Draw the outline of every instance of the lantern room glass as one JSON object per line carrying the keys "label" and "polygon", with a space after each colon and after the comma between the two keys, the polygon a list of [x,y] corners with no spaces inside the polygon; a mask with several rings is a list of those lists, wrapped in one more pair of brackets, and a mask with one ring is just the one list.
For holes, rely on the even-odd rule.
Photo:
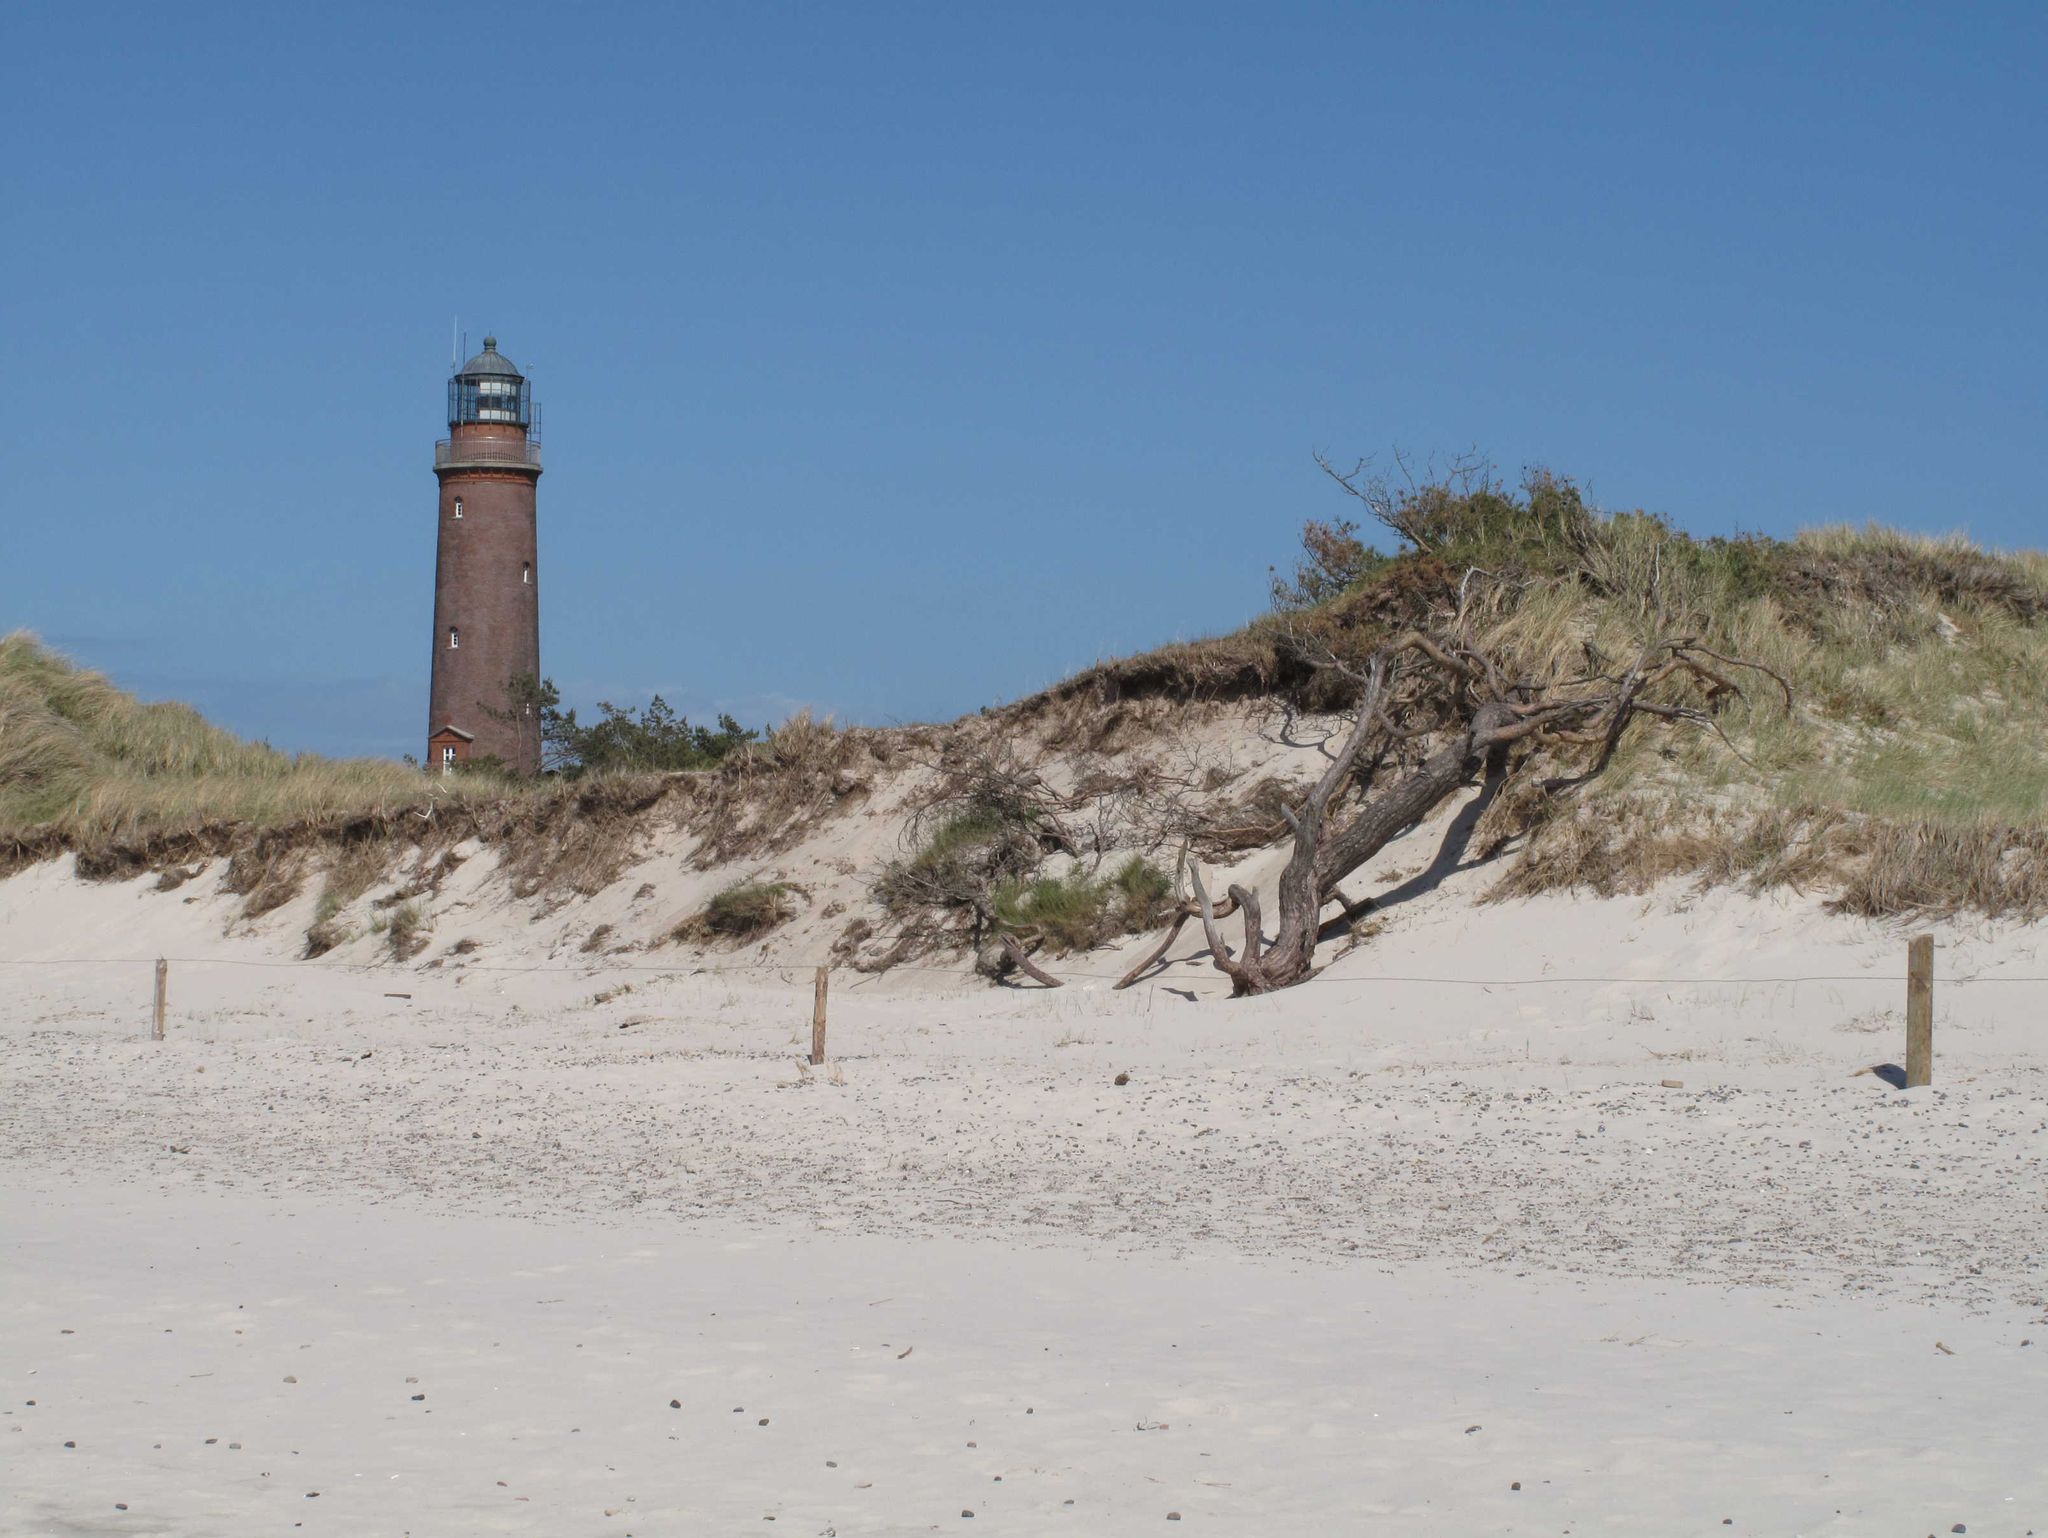
{"label": "lantern room glass", "polygon": [[485,376],[456,376],[449,383],[449,423],[451,427],[479,423],[498,423],[529,427],[531,423],[531,385],[525,379]]}

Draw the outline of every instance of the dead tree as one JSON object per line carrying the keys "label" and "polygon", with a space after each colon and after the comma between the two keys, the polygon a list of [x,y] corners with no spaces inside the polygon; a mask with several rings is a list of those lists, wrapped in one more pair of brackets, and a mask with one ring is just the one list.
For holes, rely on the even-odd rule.
{"label": "dead tree", "polygon": [[[1547,682],[1507,678],[1493,659],[1456,639],[1409,632],[1379,650],[1360,671],[1329,657],[1316,660],[1349,673],[1362,690],[1355,721],[1341,749],[1299,806],[1283,809],[1294,846],[1277,885],[1274,934],[1267,942],[1258,895],[1240,884],[1229,887],[1227,906],[1213,903],[1192,858],[1186,863],[1195,899],[1185,914],[1199,914],[1214,964],[1232,978],[1234,995],[1258,994],[1289,986],[1310,976],[1323,908],[1338,895],[1337,885],[1408,828],[1422,820],[1486,766],[1494,774],[1507,774],[1511,757],[1543,749],[1563,757],[1588,749],[1590,760],[1580,772],[1548,778],[1538,788],[1547,796],[1567,793],[1604,772],[1628,730],[1642,719],[1695,723],[1719,733],[1710,708],[1741,689],[1710,663],[1765,672],[1791,697],[1785,680],[1761,665],[1713,653],[1690,637],[1660,640],[1646,647],[1626,672]],[[1390,786],[1359,782],[1359,766],[1387,743],[1405,738],[1431,744],[1424,756]],[[1223,940],[1218,921],[1233,909],[1243,915],[1243,945],[1235,953]],[[1699,688],[1703,704],[1668,697],[1667,685]],[[1397,725],[1396,710],[1426,718],[1420,726]],[[1147,966],[1165,952],[1164,944],[1147,957]]]}

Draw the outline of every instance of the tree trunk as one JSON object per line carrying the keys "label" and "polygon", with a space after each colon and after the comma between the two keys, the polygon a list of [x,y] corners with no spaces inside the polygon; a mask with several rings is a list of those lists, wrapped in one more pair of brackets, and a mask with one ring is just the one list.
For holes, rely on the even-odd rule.
{"label": "tree trunk", "polygon": [[1465,730],[1426,759],[1423,764],[1391,790],[1370,802],[1355,820],[1324,842],[1315,854],[1316,889],[1319,900],[1409,826],[1419,822],[1477,771],[1481,757],[1492,745],[1495,734],[1514,725],[1518,719],[1508,706],[1491,704],[1481,706]]}
{"label": "tree trunk", "polygon": [[[1341,882],[1408,828],[1419,822],[1469,780],[1502,733],[1518,730],[1522,719],[1506,704],[1481,705],[1465,728],[1392,788],[1371,799],[1352,821],[1327,838],[1323,832],[1328,797],[1322,792],[1341,788],[1332,777],[1355,758],[1350,746],[1299,812],[1288,813],[1296,842],[1279,882],[1275,941],[1262,953],[1248,940],[1246,955],[1228,967],[1237,994],[1266,992],[1302,981],[1312,968],[1321,910]],[[1358,735],[1370,730],[1368,720],[1361,718]]]}

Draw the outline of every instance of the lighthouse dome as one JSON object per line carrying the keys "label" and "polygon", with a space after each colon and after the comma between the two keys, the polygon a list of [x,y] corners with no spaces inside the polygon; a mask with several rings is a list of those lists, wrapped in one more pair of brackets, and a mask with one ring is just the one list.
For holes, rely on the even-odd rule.
{"label": "lighthouse dome", "polygon": [[513,363],[498,351],[495,336],[486,336],[484,350],[471,358],[457,371],[458,377],[494,377],[519,379],[523,377]]}

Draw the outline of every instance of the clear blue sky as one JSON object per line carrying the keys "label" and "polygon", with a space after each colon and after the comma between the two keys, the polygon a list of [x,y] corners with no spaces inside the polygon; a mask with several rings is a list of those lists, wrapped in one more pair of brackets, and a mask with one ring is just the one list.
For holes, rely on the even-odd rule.
{"label": "clear blue sky", "polygon": [[0,45],[0,629],[27,626],[148,695],[186,697],[235,729],[319,751],[415,752],[425,724],[438,437],[453,316],[529,370],[545,412],[548,470],[540,485],[544,661],[569,695],[777,717],[799,701],[863,721],[941,717],[1029,691],[1093,659],[1244,621],[1306,518],[1345,512],[1310,457],[1482,449],[1510,473],[1536,462],[1582,477],[1606,506],[1651,506],[1701,533],[1873,518],[2010,545],[2044,543],[2041,451],[2048,422],[2048,6],[1191,4],[142,6],[11,5]]}

